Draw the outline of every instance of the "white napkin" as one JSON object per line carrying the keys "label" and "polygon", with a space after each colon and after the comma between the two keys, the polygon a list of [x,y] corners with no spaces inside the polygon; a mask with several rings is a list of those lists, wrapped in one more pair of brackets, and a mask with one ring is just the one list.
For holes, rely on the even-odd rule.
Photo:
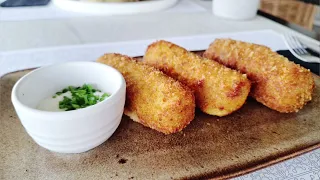
{"label": "white napkin", "polygon": [[[105,53],[120,53],[132,56],[143,56],[144,53],[148,45],[157,40],[158,39],[151,39],[147,40],[111,43],[89,44],[55,47],[36,49],[22,50],[18,51],[0,52],[0,77],[8,73],[22,70],[44,66],[52,64],[73,61],[94,61]],[[271,30],[261,30],[259,31],[254,31],[233,33],[221,34],[213,34],[183,37],[161,38],[157,38],[167,40],[177,44],[189,50],[204,50],[208,48],[209,44],[217,38],[230,38],[243,41],[266,45],[275,51],[279,50],[288,49],[284,41],[283,36]]]}

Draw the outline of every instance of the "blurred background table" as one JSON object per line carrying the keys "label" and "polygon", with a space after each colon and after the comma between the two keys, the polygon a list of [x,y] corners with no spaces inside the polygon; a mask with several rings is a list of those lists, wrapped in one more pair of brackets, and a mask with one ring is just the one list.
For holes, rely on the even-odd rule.
{"label": "blurred background table", "polygon": [[319,6],[320,2],[319,0],[276,0],[277,1],[271,0],[261,0],[261,5],[259,14],[276,21],[307,35],[319,40],[320,38],[320,10]]}

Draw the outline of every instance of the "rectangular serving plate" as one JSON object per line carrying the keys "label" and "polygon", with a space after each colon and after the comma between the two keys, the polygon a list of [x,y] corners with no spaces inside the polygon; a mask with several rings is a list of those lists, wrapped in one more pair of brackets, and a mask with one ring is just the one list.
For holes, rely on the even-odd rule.
{"label": "rectangular serving plate", "polygon": [[[313,96],[313,100],[297,113],[283,114],[272,110],[249,98],[244,106],[236,112],[225,117],[208,116],[197,110],[195,119],[182,132],[170,135],[164,135],[134,122],[125,116],[117,130],[109,140],[93,150],[80,154],[57,154],[44,149],[39,146],[27,135],[14,110],[10,98],[11,90],[15,82],[30,70],[7,74],[0,79],[0,96],[1,104],[0,108],[1,120],[0,132],[1,140],[0,173],[6,179],[188,179],[211,178],[221,179],[235,177],[270,165],[304,153],[320,147],[320,110],[320,76],[313,75],[316,86]],[[189,49],[194,44],[177,44],[184,45]]]}

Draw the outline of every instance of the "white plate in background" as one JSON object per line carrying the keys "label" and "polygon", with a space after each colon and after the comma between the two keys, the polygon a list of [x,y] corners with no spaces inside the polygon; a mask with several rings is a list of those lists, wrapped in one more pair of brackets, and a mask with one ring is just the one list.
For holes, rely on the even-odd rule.
{"label": "white plate in background", "polygon": [[64,10],[75,12],[91,14],[112,15],[126,14],[130,14],[143,13],[159,11],[164,10],[173,6],[179,1],[177,0],[154,0],[134,2],[98,2],[85,1],[69,0],[52,0],[52,2],[55,6]]}

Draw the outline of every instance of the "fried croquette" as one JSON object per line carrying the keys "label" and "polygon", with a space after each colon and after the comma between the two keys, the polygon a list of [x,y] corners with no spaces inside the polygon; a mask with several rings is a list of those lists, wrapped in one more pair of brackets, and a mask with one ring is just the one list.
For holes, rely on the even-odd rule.
{"label": "fried croquette", "polygon": [[310,71],[290,61],[286,58],[272,51],[270,48],[260,45],[227,39],[216,39],[204,53],[204,57],[214,60],[248,75],[248,77],[252,82],[251,96],[255,98],[257,101],[274,110],[285,113],[296,112],[303,107],[306,103],[312,99],[312,92],[315,87],[313,78]]}
{"label": "fried croquette", "polygon": [[174,133],[180,131],[190,123],[194,119],[195,113],[195,98],[193,93],[190,89],[179,82],[169,77],[153,67],[149,66],[130,57],[118,54],[106,54],[97,60],[97,62],[112,66],[121,72],[125,79],[127,88],[125,108],[123,112],[133,120],[158,131],[167,134]]}
{"label": "fried croquette", "polygon": [[166,74],[181,82],[191,88],[195,92],[196,102],[197,106],[204,112],[211,115],[224,116],[233,112],[240,108],[245,102],[250,90],[250,82],[246,76],[234,70],[228,68],[214,61],[203,58],[193,53],[189,52],[185,49],[167,41],[159,41],[149,45],[144,57],[144,62],[157,68],[164,72]]}

